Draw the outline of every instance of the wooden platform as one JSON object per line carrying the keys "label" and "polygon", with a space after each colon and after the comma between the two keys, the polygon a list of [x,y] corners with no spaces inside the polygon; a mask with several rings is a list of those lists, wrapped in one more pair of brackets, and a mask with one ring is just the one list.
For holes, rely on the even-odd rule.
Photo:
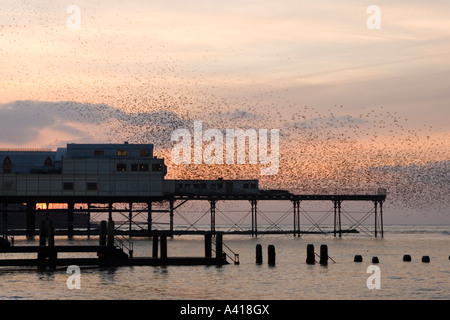
{"label": "wooden platform", "polygon": [[[160,258],[150,257],[130,257],[122,250],[114,246],[86,245],[62,245],[60,246],[20,246],[0,247],[0,253],[35,253],[42,258],[38,258],[0,259],[0,266],[14,266],[18,267],[25,266],[50,267],[75,265],[82,266],[102,266],[106,267],[133,266],[171,266],[204,265],[214,265],[218,266],[228,264],[225,258],[203,257],[164,257]],[[82,257],[76,258],[57,258],[57,254],[61,252],[97,252],[98,258],[92,258]]]}

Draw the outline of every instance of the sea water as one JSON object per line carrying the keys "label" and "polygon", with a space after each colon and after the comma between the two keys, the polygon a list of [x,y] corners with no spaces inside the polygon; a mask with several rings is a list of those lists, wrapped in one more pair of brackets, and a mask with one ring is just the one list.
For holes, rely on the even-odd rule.
{"label": "sea water", "polygon": [[[108,268],[80,267],[79,289],[68,286],[68,280],[71,275],[64,266],[53,270],[41,270],[29,267],[0,267],[0,299],[59,300],[107,300],[111,299],[130,300],[322,300],[392,300],[409,300],[413,299],[436,300],[446,300],[450,298],[450,230],[448,226],[414,225],[389,225],[384,227],[384,238],[376,238],[361,234],[348,234],[335,238],[332,234],[309,234],[298,237],[284,234],[253,237],[246,235],[224,235],[224,243],[239,256],[240,264],[236,265],[232,263],[222,266],[143,266]],[[168,238],[168,256],[204,256],[204,241],[202,236],[185,235]],[[313,243],[316,253],[320,253],[320,245],[327,244],[329,257],[328,265],[306,264],[306,246]],[[150,238],[132,238],[135,256],[152,256],[152,242]],[[56,244],[98,244],[98,238],[76,237],[70,241],[65,237],[57,237]],[[267,264],[268,245],[275,245],[276,265]],[[263,251],[263,264],[255,264],[256,244],[261,244]],[[31,241],[16,236],[15,245],[37,244],[38,239]],[[375,255],[379,260],[374,273],[372,259]],[[404,262],[403,258],[406,253],[412,256],[412,262]],[[359,263],[354,261],[354,255],[361,255],[364,260]],[[421,262],[421,258],[426,255],[430,257],[430,263]],[[376,280],[379,287],[370,286]],[[8,256],[0,253],[0,260]]]}

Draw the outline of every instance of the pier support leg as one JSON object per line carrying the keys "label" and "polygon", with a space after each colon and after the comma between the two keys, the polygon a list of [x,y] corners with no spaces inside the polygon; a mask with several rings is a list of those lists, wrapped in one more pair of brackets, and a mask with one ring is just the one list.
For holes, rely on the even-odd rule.
{"label": "pier support leg", "polygon": [[378,207],[378,201],[374,201],[374,207],[375,223],[374,228],[375,226],[375,238],[377,238],[378,234],[377,235],[378,231],[377,229],[378,219],[377,215]]}
{"label": "pier support leg", "polygon": [[34,203],[27,203],[26,222],[26,237],[28,238],[32,238],[34,237],[36,232],[35,229],[35,225],[36,221],[35,216],[36,204]]}
{"label": "pier support leg", "polygon": [[133,204],[131,201],[129,204],[129,236],[131,239],[132,235],[132,222],[133,216],[132,218],[133,208]]}
{"label": "pier support leg", "polygon": [[212,233],[210,232],[206,232],[204,236],[205,244],[205,258],[211,258],[212,256]]}
{"label": "pier support leg", "polygon": [[294,218],[294,224],[293,233],[294,237],[296,236],[300,237],[300,200],[293,200]]}
{"label": "pier support leg", "polygon": [[113,220],[111,219],[109,220],[108,221],[108,230],[107,241],[107,245],[112,247],[113,245],[114,247],[114,238],[115,224]]}
{"label": "pier support leg", "polygon": [[159,247],[158,240],[158,233],[156,230],[153,234],[152,241],[152,257],[154,258],[158,258],[158,245]]}
{"label": "pier support leg", "polygon": [[223,257],[223,234],[219,232],[219,233],[216,234],[216,249],[215,251],[217,260],[218,259],[222,259]]}
{"label": "pier support leg", "polygon": [[211,220],[210,218],[211,224],[211,229],[210,231],[214,234],[216,233],[215,226],[215,222],[216,204],[216,200],[209,200],[210,204],[210,208]]}
{"label": "pier support leg", "polygon": [[150,238],[152,231],[152,202],[148,202],[147,205],[147,227],[148,235]]}
{"label": "pier support leg", "polygon": [[166,259],[167,257],[167,235],[164,231],[161,235],[160,239],[161,253],[161,257],[162,259]]}
{"label": "pier support leg", "polygon": [[8,232],[8,209],[7,211],[8,203],[6,202],[4,203],[3,204],[3,231],[2,229],[3,236],[7,236]]}
{"label": "pier support leg", "polygon": [[112,220],[112,215],[113,203],[110,202],[108,206],[108,221]]}
{"label": "pier support leg", "polygon": [[106,245],[107,229],[107,222],[104,220],[102,220],[100,224],[99,237],[99,245],[102,246]]}
{"label": "pier support leg", "polygon": [[381,238],[385,237],[384,236],[383,218],[383,201],[380,201],[380,220],[381,234]]}
{"label": "pier support leg", "polygon": [[74,234],[74,203],[68,203],[67,222],[67,234],[69,239],[72,239]]}
{"label": "pier support leg", "polygon": [[341,219],[341,200],[334,200],[334,236],[336,237],[337,228],[338,228],[339,236],[340,237],[342,236]]}
{"label": "pier support leg", "polygon": [[252,231],[251,229],[252,237],[257,237],[258,230],[257,227],[257,200],[250,200],[251,204],[252,225]]}
{"label": "pier support leg", "polygon": [[91,205],[89,202],[87,205],[87,236],[89,240],[90,236],[90,233],[91,229],[90,231],[91,223],[90,221],[91,217]]}
{"label": "pier support leg", "polygon": [[173,236],[174,218],[174,201],[175,200],[171,199],[169,201],[169,208],[170,230],[170,235]]}
{"label": "pier support leg", "polygon": [[[39,246],[46,246],[47,234],[47,222],[43,220],[41,220],[41,222],[39,232]],[[41,260],[46,259],[46,254],[39,252],[38,253],[38,259]]]}

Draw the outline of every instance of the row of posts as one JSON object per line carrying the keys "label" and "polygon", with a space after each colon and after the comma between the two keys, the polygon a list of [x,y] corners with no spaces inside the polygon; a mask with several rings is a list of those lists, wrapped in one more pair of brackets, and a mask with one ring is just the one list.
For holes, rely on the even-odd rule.
{"label": "row of posts", "polygon": [[[329,256],[328,255],[328,249],[327,245],[320,245],[320,257],[319,264],[326,266],[328,263]],[[307,244],[307,253],[306,264],[315,264],[315,259],[314,244]],[[268,245],[268,264],[273,266],[276,262],[276,254],[274,245]],[[256,244],[256,264],[262,264],[263,258],[262,248],[261,244]]]}

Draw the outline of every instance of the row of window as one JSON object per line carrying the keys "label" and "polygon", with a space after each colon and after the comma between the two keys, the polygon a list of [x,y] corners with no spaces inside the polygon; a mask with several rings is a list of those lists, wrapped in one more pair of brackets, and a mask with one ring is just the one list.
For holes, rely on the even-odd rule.
{"label": "row of window", "polygon": [[[151,155],[150,150],[144,149],[146,150],[140,150],[140,157],[148,157]],[[127,150],[117,150],[117,151],[116,155],[119,157],[126,157],[127,155]],[[94,156],[103,156],[105,155],[105,151],[104,150],[98,149],[99,150],[94,150]]]}
{"label": "row of window", "polygon": [[[10,158],[8,157],[6,157],[3,162],[2,169],[4,174],[5,173],[11,173],[12,167],[12,162]],[[47,157],[44,162],[44,167],[52,167],[53,165],[53,163],[49,156]]]}
{"label": "row of window", "polygon": [[[149,171],[149,164],[131,164],[130,167],[131,171]],[[128,165],[124,163],[120,163],[116,165],[116,170],[120,172],[124,172],[128,170],[127,169]],[[152,164],[152,171],[162,171],[162,164]]]}
{"label": "row of window", "polygon": [[[63,190],[68,191],[70,191],[74,190],[74,183],[72,182],[64,182],[63,185]],[[88,182],[86,185],[86,189],[89,191],[96,191],[97,189],[97,183],[95,182]]]}
{"label": "row of window", "polygon": [[[190,183],[178,183],[177,186],[178,189],[190,189],[192,185],[194,190],[195,189],[206,189],[208,184],[204,183],[194,183],[191,185]],[[243,189],[255,189],[257,188],[256,183],[244,183],[243,185]],[[210,189],[223,189],[223,183],[210,183]]]}

